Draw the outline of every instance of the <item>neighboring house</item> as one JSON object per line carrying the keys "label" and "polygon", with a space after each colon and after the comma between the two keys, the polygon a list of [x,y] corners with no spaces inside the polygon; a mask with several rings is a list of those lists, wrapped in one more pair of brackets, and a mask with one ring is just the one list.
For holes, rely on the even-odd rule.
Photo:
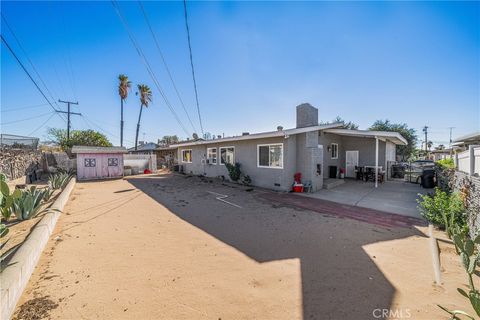
{"label": "neighboring house", "polygon": [[77,162],[77,180],[84,180],[100,179],[111,178],[115,178],[122,177],[124,172],[124,155],[128,151],[123,147],[104,147],[82,146],[73,146],[71,153],[76,154]]}
{"label": "neighboring house", "polygon": [[128,153],[135,154],[154,154],[156,149],[160,146],[159,145],[153,142],[145,143],[142,141],[140,141],[136,151],[134,147],[128,149]]}
{"label": "neighboring house", "polygon": [[454,149],[452,148],[447,148],[449,149],[437,150],[429,151],[431,160],[436,161],[445,159],[449,158],[453,158]]}
{"label": "neighboring house", "polygon": [[250,176],[253,185],[279,190],[290,190],[295,172],[302,172],[303,181],[311,181],[314,191],[322,188],[324,178],[338,178],[340,168],[346,169],[346,177],[355,177],[355,166],[376,166],[386,168],[389,161],[395,161],[396,151],[395,145],[406,145],[407,141],[399,133],[393,132],[342,129],[342,124],[338,123],[322,125],[318,125],[318,110],[309,104],[297,105],[297,128],[284,130],[280,127],[275,131],[210,140],[181,143],[171,146],[178,148],[178,154],[179,164],[183,165],[184,173],[199,174],[213,177],[220,176],[229,177],[224,164],[237,162],[241,164],[241,169],[243,173]]}
{"label": "neighboring house", "polygon": [[470,134],[462,136],[454,140],[453,141],[452,146],[459,148],[462,151],[469,149],[469,146],[475,146],[480,145],[480,132],[475,132]]}

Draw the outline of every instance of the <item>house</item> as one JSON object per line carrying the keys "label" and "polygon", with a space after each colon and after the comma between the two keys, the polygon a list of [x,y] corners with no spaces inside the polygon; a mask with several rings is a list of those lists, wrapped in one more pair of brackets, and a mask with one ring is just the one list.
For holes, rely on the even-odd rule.
{"label": "house", "polygon": [[318,109],[306,103],[296,107],[296,128],[284,130],[281,126],[275,131],[252,134],[245,133],[241,136],[221,138],[214,140],[195,141],[176,144],[171,146],[178,148],[178,159],[185,173],[198,174],[214,177],[220,176],[229,177],[224,163],[240,163],[242,172],[250,177],[253,185],[278,190],[286,191],[291,189],[295,172],[301,172],[303,181],[310,181],[314,191],[323,188],[324,179],[338,177],[340,169],[344,169],[346,177],[354,178],[356,174],[355,170],[357,166],[375,166],[384,170],[396,157],[396,145],[406,145],[407,141],[399,133],[391,132],[343,129],[341,123],[319,125],[318,118]]}
{"label": "house", "polygon": [[454,148],[447,148],[449,149],[434,150],[429,152],[432,160],[435,161],[441,160],[449,158],[453,158]]}
{"label": "house", "polygon": [[101,179],[122,177],[124,173],[124,156],[127,152],[126,148],[122,147],[105,147],[83,146],[73,146],[71,153],[76,154],[77,162],[77,180],[84,180]]}
{"label": "house", "polygon": [[469,146],[473,146],[480,145],[480,131],[476,132],[465,135],[453,140],[452,146],[457,147],[461,151],[468,150]]}
{"label": "house", "polygon": [[153,142],[146,143],[143,141],[139,141],[139,145],[138,145],[136,150],[135,147],[133,147],[128,149],[128,153],[135,154],[154,154],[156,149],[160,146],[159,145]]}

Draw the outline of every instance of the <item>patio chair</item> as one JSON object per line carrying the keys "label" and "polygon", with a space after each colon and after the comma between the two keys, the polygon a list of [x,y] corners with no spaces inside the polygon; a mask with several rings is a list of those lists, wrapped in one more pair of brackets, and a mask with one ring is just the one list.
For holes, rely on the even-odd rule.
{"label": "patio chair", "polygon": [[355,166],[356,179],[359,180],[364,180],[364,173],[363,169],[365,168],[361,167]]}
{"label": "patio chair", "polygon": [[304,192],[307,193],[312,193],[313,191],[312,181],[308,180],[304,182]]}

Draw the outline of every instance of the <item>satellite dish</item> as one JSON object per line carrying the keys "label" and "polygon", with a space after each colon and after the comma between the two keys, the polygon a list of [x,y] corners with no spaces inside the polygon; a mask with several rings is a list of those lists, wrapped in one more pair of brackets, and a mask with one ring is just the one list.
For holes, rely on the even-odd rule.
{"label": "satellite dish", "polygon": [[192,135],[194,140],[197,140],[198,139],[198,135],[196,133],[192,133],[194,134]]}

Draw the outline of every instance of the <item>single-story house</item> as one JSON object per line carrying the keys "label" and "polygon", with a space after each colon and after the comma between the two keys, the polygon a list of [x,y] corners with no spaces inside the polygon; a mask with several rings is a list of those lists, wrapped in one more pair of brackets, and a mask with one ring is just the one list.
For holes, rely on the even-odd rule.
{"label": "single-story house", "polygon": [[159,145],[153,142],[146,143],[143,141],[139,141],[136,151],[134,147],[128,149],[128,153],[135,154],[154,154],[156,149],[160,146]]}
{"label": "single-story house", "polygon": [[346,177],[355,177],[355,170],[357,166],[373,166],[385,170],[390,162],[394,162],[396,157],[396,145],[407,145],[406,139],[396,132],[391,132],[343,129],[341,123],[319,125],[318,118],[318,109],[306,103],[296,107],[296,128],[284,130],[281,126],[275,131],[252,134],[245,133],[241,136],[181,143],[171,146],[178,148],[178,159],[185,173],[204,175],[213,177],[222,176],[228,178],[228,172],[224,163],[240,163],[242,172],[250,177],[253,185],[279,190],[290,190],[293,182],[295,173],[300,172],[304,181],[310,181],[314,191],[321,189],[326,178],[337,178],[342,168]]}
{"label": "single-story house", "polygon": [[452,146],[457,148],[457,151],[463,151],[469,149],[469,146],[474,145],[472,146],[480,145],[480,131],[478,132],[474,132],[457,138],[453,140]]}
{"label": "single-story house", "polygon": [[124,173],[124,156],[127,152],[126,148],[122,147],[105,147],[83,146],[73,146],[71,153],[76,154],[77,162],[77,180],[84,180],[101,179],[122,177]]}
{"label": "single-story house", "polygon": [[441,160],[449,158],[453,158],[454,149],[452,148],[447,148],[449,149],[436,150],[430,151],[431,158],[434,162],[435,161]]}

